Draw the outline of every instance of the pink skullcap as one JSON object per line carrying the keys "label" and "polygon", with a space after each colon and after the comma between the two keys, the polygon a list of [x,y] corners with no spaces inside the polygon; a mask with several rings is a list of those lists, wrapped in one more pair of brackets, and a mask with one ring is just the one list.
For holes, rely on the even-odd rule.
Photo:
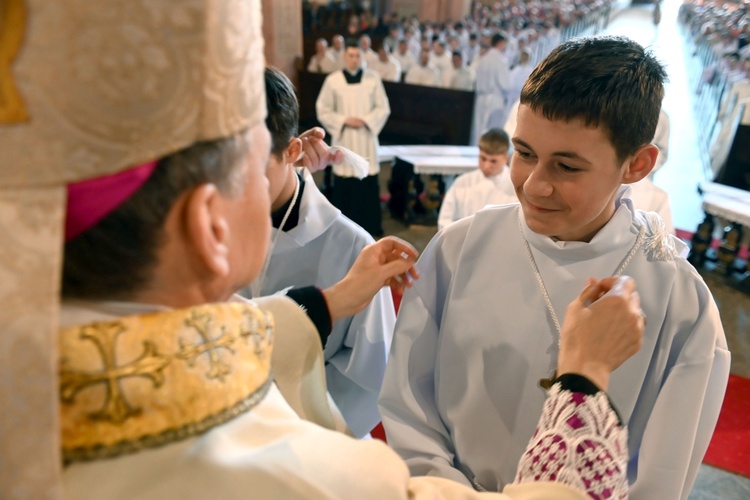
{"label": "pink skullcap", "polygon": [[75,238],[96,224],[128,199],[148,180],[157,164],[155,160],[115,174],[100,177],[69,184],[67,188],[67,205],[65,227],[65,241],[67,242]]}

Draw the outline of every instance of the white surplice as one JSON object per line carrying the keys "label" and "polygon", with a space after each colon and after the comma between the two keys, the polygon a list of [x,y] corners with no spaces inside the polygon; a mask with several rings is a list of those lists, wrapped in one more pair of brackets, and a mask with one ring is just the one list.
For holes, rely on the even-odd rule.
{"label": "white surplice", "polygon": [[[360,83],[348,84],[342,70],[329,74],[326,78],[316,101],[317,118],[331,136],[332,145],[346,147],[369,161],[369,175],[376,175],[380,169],[377,157],[378,137],[390,114],[390,105],[379,75],[371,70],[364,69]],[[340,177],[355,177],[355,169],[345,161],[341,163],[333,165],[333,172]],[[363,120],[367,126],[357,129],[343,125],[347,117],[355,117]]]}
{"label": "white surplice", "polygon": [[[589,243],[556,241],[528,230],[517,204],[487,208],[440,231],[424,251],[417,266],[422,278],[404,295],[379,403],[389,443],[405,458],[413,474],[441,476],[495,490],[512,481],[515,464],[535,426],[527,416],[540,410],[545,397],[538,380],[550,376],[557,362],[558,339],[524,245],[520,227],[526,236],[560,323],[565,319],[566,306],[578,295],[588,277],[602,278],[613,274],[634,245],[638,231],[635,220],[646,221],[642,212],[635,212],[629,200],[619,201],[615,215]],[[631,499],[687,498],[717,420],[729,374],[730,358],[717,307],[704,281],[687,261],[668,250],[670,244],[685,247],[679,240],[653,228],[659,224],[651,220],[643,247],[636,253],[623,273],[635,278],[642,306],[648,319],[642,349],[612,374],[608,393],[629,427]]]}
{"label": "white surplice", "polygon": [[389,54],[387,61],[384,62],[379,58],[369,64],[369,68],[379,74],[383,81],[399,82],[401,77],[401,66],[398,60]]}
{"label": "white surplice", "polygon": [[314,54],[311,58],[307,67],[307,71],[313,73],[322,73],[327,74],[337,70],[339,66],[335,58],[330,52],[326,51],[323,55]]}
{"label": "white surplice", "polygon": [[411,53],[408,50],[403,54],[398,51],[394,52],[393,56],[399,63],[401,68],[402,76],[406,74],[409,70],[413,66],[417,65],[417,61]]}
{"label": "white surplice", "polygon": [[[344,277],[363,248],[374,241],[366,231],[347,218],[320,193],[312,177],[307,175],[300,203],[299,222],[295,228],[285,232],[274,228],[272,238],[276,239],[266,275],[261,284],[261,295],[268,295],[291,286],[316,286],[322,289],[332,286]],[[355,436],[365,436],[380,420],[377,405],[377,398],[381,386],[395,323],[395,311],[390,289],[382,288],[367,307],[353,317],[340,320],[335,323],[324,349],[328,390]]]}
{"label": "white surplice", "polygon": [[456,70],[454,70],[449,87],[456,90],[473,91],[475,83],[475,76],[472,70],[468,66],[464,66]]}
{"label": "white surplice", "polygon": [[455,221],[474,214],[487,205],[500,205],[518,202],[510,176],[509,169],[507,165],[499,175],[488,178],[479,169],[460,175],[447,191],[442,202],[438,219],[438,228],[441,229]]}
{"label": "white surplice", "polygon": [[479,137],[490,128],[502,128],[507,116],[506,101],[510,83],[509,79],[510,75],[509,67],[506,58],[500,50],[493,48],[480,58],[475,70],[476,80],[476,94],[474,110],[474,121],[472,130],[473,136],[472,144],[476,144]]}
{"label": "white surplice", "polygon": [[435,87],[439,86],[440,76],[439,70],[433,65],[428,63],[425,67],[419,64],[413,65],[406,73],[404,79],[404,83],[414,85],[418,85]]}
{"label": "white surplice", "polygon": [[675,229],[673,225],[669,197],[668,193],[654,184],[648,176],[643,179],[633,184],[629,184],[630,188],[627,195],[632,201],[635,208],[645,211],[657,212],[664,222],[667,231],[671,234],[675,234]]}

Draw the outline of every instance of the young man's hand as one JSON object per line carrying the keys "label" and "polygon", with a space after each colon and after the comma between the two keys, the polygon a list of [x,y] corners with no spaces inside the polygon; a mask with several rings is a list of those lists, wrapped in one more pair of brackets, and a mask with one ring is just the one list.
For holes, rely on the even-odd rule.
{"label": "young man's hand", "polygon": [[324,142],[325,134],[325,130],[319,127],[315,127],[299,135],[299,138],[302,142],[302,154],[299,160],[294,164],[297,166],[305,167],[312,173],[325,169],[327,165],[339,163],[343,161],[343,154],[339,151],[332,152],[329,146]]}
{"label": "young man's hand", "polygon": [[403,292],[406,287],[411,287],[414,280],[420,277],[414,265],[418,255],[417,250],[407,242],[396,237],[388,236],[364,248],[347,274],[342,280],[331,287],[323,291],[332,321],[351,316],[361,311],[367,306],[378,291],[384,286],[391,286],[395,291]]}

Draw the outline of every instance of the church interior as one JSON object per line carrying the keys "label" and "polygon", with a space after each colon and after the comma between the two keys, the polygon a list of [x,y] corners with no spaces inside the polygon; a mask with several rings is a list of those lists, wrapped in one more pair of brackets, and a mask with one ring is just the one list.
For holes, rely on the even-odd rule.
{"label": "church interior", "polygon": [[750,499],[750,0],[101,0],[0,0],[0,299],[0,499],[55,498],[604,498],[724,500]]}

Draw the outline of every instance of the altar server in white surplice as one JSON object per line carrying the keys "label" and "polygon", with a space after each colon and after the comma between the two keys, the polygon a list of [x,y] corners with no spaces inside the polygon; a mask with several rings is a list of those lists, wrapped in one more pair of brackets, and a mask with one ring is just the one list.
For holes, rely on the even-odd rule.
{"label": "altar server in white surplice", "polygon": [[[374,242],[373,238],[363,229],[346,217],[326,199],[318,189],[311,175],[296,172],[294,165],[302,150],[302,140],[296,137],[299,118],[299,108],[293,85],[282,72],[274,68],[265,68],[265,83],[268,114],[266,122],[272,138],[272,148],[267,175],[270,184],[272,217],[272,243],[266,267],[250,287],[242,292],[247,298],[269,295],[289,287],[314,285],[324,290],[343,279],[364,247]],[[330,332],[323,340],[328,390],[352,432],[359,437],[365,435],[381,421],[377,408],[377,398],[381,385],[395,322],[395,310],[390,290],[384,288],[377,293],[371,303],[355,316],[337,321]]]}
{"label": "altar server in white surplice", "polygon": [[532,436],[535,424],[522,416],[540,408],[558,357],[560,324],[566,317],[566,305],[587,277],[625,274],[635,278],[647,322],[642,350],[611,375],[610,396],[628,424],[630,499],[687,499],[720,413],[731,361],[717,308],[706,283],[682,256],[686,246],[668,233],[657,215],[635,210],[620,185],[644,179],[654,165],[659,150],[652,143],[663,95],[664,68],[638,44],[623,37],[576,38],[559,46],[531,74],[523,90],[513,142],[511,178],[521,204],[487,208],[442,230],[433,238],[417,264],[422,278],[403,298],[379,404],[389,444],[407,461],[413,474],[447,477],[479,489],[498,490],[514,478],[514,463],[523,452],[525,436]]}
{"label": "altar server in white surplice", "polygon": [[491,47],[484,56],[480,58],[475,69],[476,81],[476,93],[474,109],[474,121],[472,131],[473,138],[472,143],[476,143],[476,139],[483,133],[491,128],[502,128],[507,117],[507,94],[510,83],[509,78],[510,72],[508,63],[503,52],[507,42],[504,35],[497,33],[491,38]]}
{"label": "altar server in white surplice", "polygon": [[517,202],[518,200],[511,180],[508,165],[509,138],[502,129],[490,129],[479,139],[479,169],[460,175],[451,185],[446,193],[441,205],[438,220],[438,228],[441,229],[453,222],[472,215],[488,205],[500,205]]}
{"label": "altar server in white surplice", "polygon": [[[502,495],[486,495],[440,478],[410,478],[405,463],[381,441],[355,439],[335,430],[326,398],[321,341],[334,321],[357,312],[385,284],[411,282],[416,250],[391,236],[365,248],[345,280],[323,291],[313,287],[249,302],[232,294],[255,279],[263,266],[271,234],[269,185],[266,172],[271,137],[266,129],[260,1],[196,0],[192,2],[101,0],[101,10],[79,0],[28,0],[11,0],[0,9],[3,43],[10,41],[22,79],[9,72],[1,75],[5,93],[0,110],[0,228],[5,236],[0,257],[0,297],[8,307],[0,308],[0,402],[0,483],[3,497],[138,500],[214,499],[414,499],[519,500],[532,498],[585,499],[592,486],[625,493],[626,431],[603,391],[611,371],[636,351],[644,329],[633,280],[592,282],[572,304],[565,331],[559,369],[566,374],[554,387],[539,421],[539,437],[531,441],[515,482]],[[323,144],[321,132],[302,133],[302,164],[316,170],[341,159]],[[565,444],[589,439],[606,458],[602,465],[590,463],[588,450],[573,450],[562,465],[544,444],[550,436]],[[83,61],[110,61],[108,65],[88,65],[85,75],[68,70],[71,54]],[[164,11],[189,17],[191,24],[165,22]],[[613,315],[623,321],[616,333],[606,328]],[[189,72],[171,71],[187,60],[195,63]],[[142,77],[121,79],[121,65]],[[582,424],[573,429],[565,423],[570,415]],[[132,44],[134,31],[149,43]],[[144,78],[156,85],[143,93]],[[154,66],[154,53],[164,57]]]}
{"label": "altar server in white surplice", "polygon": [[435,87],[439,86],[440,76],[440,72],[429,60],[430,54],[428,50],[424,49],[420,52],[419,60],[419,64],[413,65],[406,73],[404,79],[404,83],[415,85],[419,85]]}
{"label": "altar server in white surplice", "polygon": [[334,72],[326,78],[316,101],[317,118],[329,133],[334,146],[343,146],[364,157],[369,163],[369,175],[363,179],[355,178],[355,170],[348,162],[333,165],[334,185],[331,200],[343,213],[374,236],[383,235],[380,205],[378,175],[380,169],[377,152],[379,144],[378,137],[390,114],[389,102],[379,75],[371,70],[363,69],[361,63],[361,50],[356,41],[346,43],[346,65],[343,70]]}

